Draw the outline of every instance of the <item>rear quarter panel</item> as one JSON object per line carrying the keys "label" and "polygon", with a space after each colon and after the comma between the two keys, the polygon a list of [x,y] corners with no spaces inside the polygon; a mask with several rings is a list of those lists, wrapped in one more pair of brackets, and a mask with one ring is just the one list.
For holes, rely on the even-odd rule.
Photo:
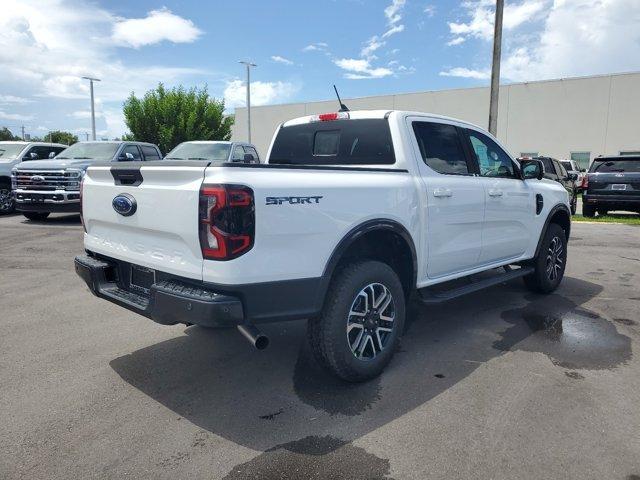
{"label": "rear quarter panel", "polygon": [[[254,248],[237,259],[225,262],[205,260],[203,264],[203,281],[224,284],[237,284],[320,277],[335,247],[350,230],[366,221],[379,218],[394,220],[403,225],[412,235],[417,246],[419,235],[418,199],[413,177],[408,173],[400,171],[388,172],[274,169],[227,168],[209,167],[205,174],[204,184],[229,183],[247,185],[254,190],[256,223]],[[268,204],[267,197],[306,197],[319,196],[318,202]]]}

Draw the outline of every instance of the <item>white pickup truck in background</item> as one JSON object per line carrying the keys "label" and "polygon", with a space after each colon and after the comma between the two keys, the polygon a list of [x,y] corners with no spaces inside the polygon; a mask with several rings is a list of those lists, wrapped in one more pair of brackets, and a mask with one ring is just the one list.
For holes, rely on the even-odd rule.
{"label": "white pickup truck in background", "polygon": [[480,128],[461,121],[422,113],[398,111],[355,111],[309,116],[287,121],[278,128],[264,164],[217,163],[198,161],[170,161],[91,166],[84,178],[82,208],[86,254],[76,257],[75,268],[94,294],[164,324],[196,324],[207,327],[237,326],[256,347],[265,348],[269,340],[256,329],[260,323],[308,318],[308,339],[316,356],[332,373],[348,381],[362,381],[379,374],[391,359],[403,332],[407,300],[414,291],[424,303],[438,302],[522,276],[529,288],[548,294],[561,282],[566,264],[570,219],[567,191],[557,182],[542,180],[542,167],[538,161],[516,162],[494,138]]}

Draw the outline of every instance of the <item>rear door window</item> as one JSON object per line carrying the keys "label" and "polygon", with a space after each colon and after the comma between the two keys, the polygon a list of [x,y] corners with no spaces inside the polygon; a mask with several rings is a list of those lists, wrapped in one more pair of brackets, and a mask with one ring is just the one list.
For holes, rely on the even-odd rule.
{"label": "rear door window", "polygon": [[447,124],[424,122],[413,122],[413,128],[423,161],[432,169],[439,173],[457,175],[468,175],[473,173],[466,160],[460,136],[455,126]]}
{"label": "rear door window", "polygon": [[150,161],[159,160],[161,159],[159,152],[153,147],[149,146],[141,145],[140,149],[141,148],[146,161]]}
{"label": "rear door window", "polygon": [[313,122],[305,124],[288,126],[280,128],[271,151],[269,163],[274,164],[329,165],[390,165],[395,163],[395,156],[388,121],[384,119],[359,119],[355,120],[341,120],[322,122]]}

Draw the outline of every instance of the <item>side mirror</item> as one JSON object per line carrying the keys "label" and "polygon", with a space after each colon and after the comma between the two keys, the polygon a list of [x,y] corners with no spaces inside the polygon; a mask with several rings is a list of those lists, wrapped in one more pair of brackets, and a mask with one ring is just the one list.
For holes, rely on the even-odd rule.
{"label": "side mirror", "polygon": [[30,159],[34,160],[39,158],[38,154],[37,154],[33,152],[32,151],[29,155]]}
{"label": "side mirror", "polygon": [[123,154],[120,154],[119,157],[119,161],[132,161],[134,160],[134,156],[131,153],[127,152]]}
{"label": "side mirror", "polygon": [[538,160],[522,160],[520,163],[522,175],[523,180],[531,179],[535,179],[542,180],[544,173],[544,168],[542,162]]}
{"label": "side mirror", "polygon": [[572,181],[576,181],[578,179],[578,175],[575,173],[569,173],[568,175],[568,179]]}
{"label": "side mirror", "polygon": [[56,156],[56,152],[53,152],[53,151],[49,153],[48,158],[51,159],[55,157]]}
{"label": "side mirror", "polygon": [[254,161],[254,157],[253,155],[249,153],[245,153],[244,156],[244,162],[246,163],[250,163]]}

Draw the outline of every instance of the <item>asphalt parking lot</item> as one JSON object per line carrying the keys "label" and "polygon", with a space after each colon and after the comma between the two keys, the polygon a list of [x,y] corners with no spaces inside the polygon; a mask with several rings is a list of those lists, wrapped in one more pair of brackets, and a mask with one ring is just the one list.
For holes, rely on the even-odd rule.
{"label": "asphalt parking lot", "polygon": [[254,351],[236,331],[162,326],[92,296],[74,272],[71,259],[83,249],[78,217],[53,216],[44,223],[27,222],[20,216],[0,217],[0,478],[57,479],[119,478],[216,479],[265,479],[340,478],[351,479],[512,478],[640,479],[640,346],[640,228],[634,226],[574,224],[567,272],[561,288],[550,297],[529,294],[518,280],[438,307],[411,306],[403,346],[381,378],[362,385],[345,385],[325,375],[313,362],[303,344],[305,325],[301,322],[266,326],[273,343],[265,352]]}

